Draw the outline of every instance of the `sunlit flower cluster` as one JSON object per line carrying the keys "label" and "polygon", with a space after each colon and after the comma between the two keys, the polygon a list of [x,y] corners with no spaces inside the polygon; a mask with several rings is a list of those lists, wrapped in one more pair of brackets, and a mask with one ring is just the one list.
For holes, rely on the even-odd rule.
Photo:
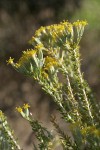
{"label": "sunlit flower cluster", "polygon": [[23,111],[21,107],[19,106],[20,107],[16,107],[16,110],[20,113]]}
{"label": "sunlit flower cluster", "polygon": [[23,108],[26,109],[30,108],[30,105],[29,104],[25,104],[24,103]]}
{"label": "sunlit flower cluster", "polygon": [[[14,63],[14,59],[10,57],[10,59],[6,62],[11,65],[18,70],[19,69],[21,69],[21,73],[23,70],[24,74],[26,69],[27,71],[27,67],[31,67],[30,68],[31,71],[35,69],[35,65],[32,64],[36,64],[38,67],[40,66],[48,70],[51,66],[56,66],[60,63],[64,63],[63,62],[64,55],[66,55],[66,50],[64,53],[63,51],[63,58],[62,55],[59,53],[62,53],[61,51],[65,49],[71,49],[71,45],[73,45],[74,41],[74,35],[73,26],[80,29],[80,26],[83,27],[88,23],[84,21],[77,21],[72,24],[67,21],[64,21],[59,24],[55,24],[50,26],[42,27],[35,32],[35,36],[30,40],[30,42],[34,47],[34,49],[30,49],[26,51],[23,51],[22,57],[19,59],[17,63]],[[78,34],[78,42],[80,37],[81,38],[83,32],[82,30],[80,34],[80,32],[76,33]],[[41,56],[41,63],[39,63],[39,60]],[[46,73],[45,75],[47,76]],[[61,59],[61,62],[60,61]]]}
{"label": "sunlit flower cluster", "polygon": [[16,110],[20,113],[24,110],[30,108],[29,104],[24,104],[22,107],[18,106],[20,107],[16,107]]}
{"label": "sunlit flower cluster", "polygon": [[23,51],[23,55],[22,56],[19,60],[18,62],[19,66],[23,65],[26,61],[27,63],[27,59],[28,61],[32,56],[33,58],[36,53],[36,51],[32,49],[29,50],[25,51]]}
{"label": "sunlit flower cluster", "polygon": [[72,24],[76,27],[78,27],[83,26],[83,27],[87,25],[88,24],[87,21],[79,21],[79,20],[75,22]]}
{"label": "sunlit flower cluster", "polygon": [[49,70],[48,69],[53,66],[58,66],[58,63],[56,59],[51,57],[48,57],[48,55],[45,59],[45,65],[44,63],[45,70]]}
{"label": "sunlit flower cluster", "polygon": [[29,110],[30,106],[28,104],[24,104],[22,107],[18,106],[20,107],[16,107],[16,109],[22,116],[22,117],[27,119],[28,121],[29,119],[29,114],[30,116]]}
{"label": "sunlit flower cluster", "polygon": [[[54,121],[53,123],[56,128],[63,139],[64,139],[62,143],[65,149],[82,149],[82,146],[86,147],[86,144],[91,146],[93,145],[93,150],[99,145],[98,140],[100,136],[100,131],[98,127],[99,125],[98,119],[99,118],[98,108],[95,104],[93,99],[93,95],[91,95],[91,91],[89,87],[84,79],[80,69],[80,61],[79,44],[81,39],[84,32],[84,28],[88,22],[79,20],[73,23],[69,23],[68,21],[64,21],[59,24],[56,24],[45,27],[42,27],[36,31],[30,42],[33,48],[23,52],[22,56],[16,64],[11,57],[7,62],[7,63],[12,65],[16,70],[36,80],[41,86],[43,90],[51,96],[58,107],[59,112],[61,113],[63,119],[69,123],[70,123],[70,129],[73,135],[73,143],[63,132],[58,125]],[[16,109],[23,117],[29,121],[32,121],[29,110],[29,104],[25,104],[21,107],[17,107]],[[40,126],[35,126],[36,131],[40,130]],[[39,131],[39,140],[43,135],[43,131],[41,135]],[[91,141],[93,141],[92,145],[91,145]],[[96,114],[94,113],[96,109]],[[49,143],[51,146],[51,141]],[[38,122],[33,122],[36,123]]]}

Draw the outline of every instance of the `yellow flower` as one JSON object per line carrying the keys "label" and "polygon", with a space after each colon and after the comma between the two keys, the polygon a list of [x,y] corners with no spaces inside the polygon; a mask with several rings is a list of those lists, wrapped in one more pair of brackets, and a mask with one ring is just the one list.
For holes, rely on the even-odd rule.
{"label": "yellow flower", "polygon": [[24,109],[28,109],[30,107],[29,104],[24,104],[23,107]]}
{"label": "yellow flower", "polygon": [[43,34],[41,33],[46,33],[45,28],[46,27],[42,27],[35,32],[35,36],[41,36]]}
{"label": "yellow flower", "polygon": [[57,38],[58,37],[56,32],[52,32],[52,37],[54,40],[55,42]]}
{"label": "yellow flower", "polygon": [[20,107],[16,107],[16,109],[19,113],[23,112],[22,108]]}
{"label": "yellow flower", "polygon": [[79,21],[79,20],[75,22],[72,24],[76,27],[85,26],[88,24],[87,21]]}
{"label": "yellow flower", "polygon": [[40,50],[38,49],[44,48],[44,45],[41,43],[35,46],[35,49]]}
{"label": "yellow flower", "polygon": [[28,49],[30,50],[24,51],[23,50],[23,54],[22,57],[19,59],[18,64],[17,62],[15,67],[18,67],[22,65],[27,62],[27,60],[34,56],[36,54],[36,50],[31,49],[33,50]]}
{"label": "yellow flower", "polygon": [[7,60],[7,64],[13,64],[13,60],[15,59],[10,57],[8,61]]}
{"label": "yellow flower", "polygon": [[45,59],[45,69],[47,69],[47,70],[52,66],[57,66],[58,64],[57,60],[54,58],[47,56]]}

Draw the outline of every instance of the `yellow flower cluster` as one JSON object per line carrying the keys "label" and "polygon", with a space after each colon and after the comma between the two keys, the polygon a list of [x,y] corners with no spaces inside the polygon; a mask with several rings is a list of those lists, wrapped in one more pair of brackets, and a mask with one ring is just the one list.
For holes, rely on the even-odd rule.
{"label": "yellow flower cluster", "polygon": [[45,67],[44,65],[45,70],[49,70],[50,68],[50,67],[54,66],[58,66],[58,63],[56,59],[48,56],[45,58]]}
{"label": "yellow flower cluster", "polygon": [[43,47],[45,46],[41,43],[35,46],[36,51],[37,50],[45,48]]}
{"label": "yellow flower cluster", "polygon": [[89,134],[87,133],[93,134],[98,137],[100,137],[100,129],[96,129],[96,127],[94,126],[90,126],[83,128],[81,131],[83,135]]}
{"label": "yellow flower cluster", "polygon": [[24,103],[23,108],[26,109],[30,108],[29,104],[25,104]]}
{"label": "yellow flower cluster", "polygon": [[30,107],[29,104],[24,104],[22,107],[18,106],[20,107],[16,107],[16,110],[20,113],[24,112],[23,111],[24,108],[24,110],[29,108]]}
{"label": "yellow flower cluster", "polygon": [[20,107],[16,107],[16,109],[19,113],[23,112],[22,108]]}
{"label": "yellow flower cluster", "polygon": [[32,57],[36,54],[36,50],[32,50],[34,49],[30,50],[24,51],[22,57],[19,59],[18,64],[21,65],[25,63],[28,59]]}
{"label": "yellow flower cluster", "polygon": [[61,24],[55,24],[50,26],[42,27],[36,31],[35,36],[35,37],[32,37],[32,39],[34,42],[36,37],[41,37],[41,36],[45,35],[49,36],[48,35],[52,37],[54,41],[62,35],[67,35],[65,34],[69,33],[73,34],[73,25],[70,23],[66,21],[63,22],[59,23]]}
{"label": "yellow flower cluster", "polygon": [[[60,62],[63,60],[58,54],[60,54],[60,50],[62,49],[63,50],[62,46],[64,46],[64,48],[71,49],[71,45],[73,45],[73,26],[77,27],[76,28],[81,25],[80,30],[82,26],[84,26],[88,23],[85,21],[79,21],[79,20],[73,23],[74,24],[67,22],[69,21],[64,21],[59,24],[49,25],[51,26],[42,27],[36,31],[34,38],[33,36],[30,42],[33,46],[34,44],[34,49],[30,49],[26,51],[23,52],[22,56],[17,63],[14,63],[13,61],[14,59],[10,57],[10,58],[7,62],[7,63],[12,65],[13,67],[19,71],[23,72],[27,74],[27,70],[29,66],[29,70],[28,71],[32,70],[31,72],[33,71],[34,67],[36,67],[41,66],[44,72],[42,73],[47,79],[48,75],[45,72],[45,71],[50,69],[53,66],[58,66],[59,63]],[[31,57],[34,62],[35,62],[36,66],[32,66],[31,61]],[[41,57],[43,59],[42,62],[39,62],[39,58]],[[59,62],[54,58],[56,58],[56,54],[58,58],[59,56]],[[82,34],[80,32],[80,38]],[[30,66],[28,65],[26,64],[30,64]],[[67,36],[68,34],[68,38]]]}
{"label": "yellow flower cluster", "polygon": [[40,27],[40,29],[39,29],[35,32],[35,36],[40,36],[44,33],[46,33],[45,28],[46,27]]}
{"label": "yellow flower cluster", "polygon": [[65,27],[64,28],[67,32],[72,33],[73,33],[73,25],[70,23],[66,21],[62,22],[61,21],[61,25]]}
{"label": "yellow flower cluster", "polygon": [[36,54],[36,50],[30,49],[26,51],[23,51],[23,55],[22,56],[17,63],[14,63],[14,58],[11,58],[11,56],[7,62],[7,64],[11,64],[12,65],[16,68],[18,68],[22,65],[27,62],[27,60],[34,56]]}
{"label": "yellow flower cluster", "polygon": [[72,24],[76,27],[78,27],[83,26],[83,27],[87,25],[88,24],[87,21],[79,21],[79,20],[75,22]]}

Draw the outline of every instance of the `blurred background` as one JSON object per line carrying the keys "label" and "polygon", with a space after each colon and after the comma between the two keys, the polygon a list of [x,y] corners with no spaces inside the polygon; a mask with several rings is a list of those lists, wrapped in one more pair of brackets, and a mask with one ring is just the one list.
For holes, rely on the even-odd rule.
{"label": "blurred background", "polygon": [[34,134],[31,134],[31,129],[27,122],[21,118],[19,114],[15,111],[15,107],[23,104],[24,103],[29,103],[31,106],[31,111],[33,114],[34,118],[38,119],[41,122],[47,127],[52,128],[50,122],[49,124],[51,114],[54,113],[56,114],[56,107],[52,100],[52,98],[42,91],[40,86],[34,81],[26,77],[12,69],[12,67],[6,65],[6,61],[10,56],[15,58],[16,61],[21,55],[22,51],[26,50],[29,46],[28,42],[34,34],[35,30],[42,26],[49,25],[55,23],[59,23],[60,21],[67,20],[72,22],[78,19],[87,20],[88,24],[85,31],[81,44],[80,50],[81,54],[82,71],[84,72],[84,77],[88,82],[94,93],[96,98],[99,100],[100,94],[99,90],[100,86],[100,0],[8,0],[0,0],[0,109],[5,113],[8,118],[10,125],[15,131],[16,136],[19,140],[19,143],[24,150],[32,150],[32,142],[34,138]]}

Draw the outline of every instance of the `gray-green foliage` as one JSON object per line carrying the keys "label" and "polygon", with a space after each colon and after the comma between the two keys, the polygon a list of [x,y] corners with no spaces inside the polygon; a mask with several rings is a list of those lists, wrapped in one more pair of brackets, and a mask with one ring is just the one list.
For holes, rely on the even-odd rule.
{"label": "gray-green foliage", "polygon": [[13,136],[13,133],[8,124],[7,120],[5,116],[2,112],[1,110],[0,113],[0,150],[21,150],[19,146]]}

